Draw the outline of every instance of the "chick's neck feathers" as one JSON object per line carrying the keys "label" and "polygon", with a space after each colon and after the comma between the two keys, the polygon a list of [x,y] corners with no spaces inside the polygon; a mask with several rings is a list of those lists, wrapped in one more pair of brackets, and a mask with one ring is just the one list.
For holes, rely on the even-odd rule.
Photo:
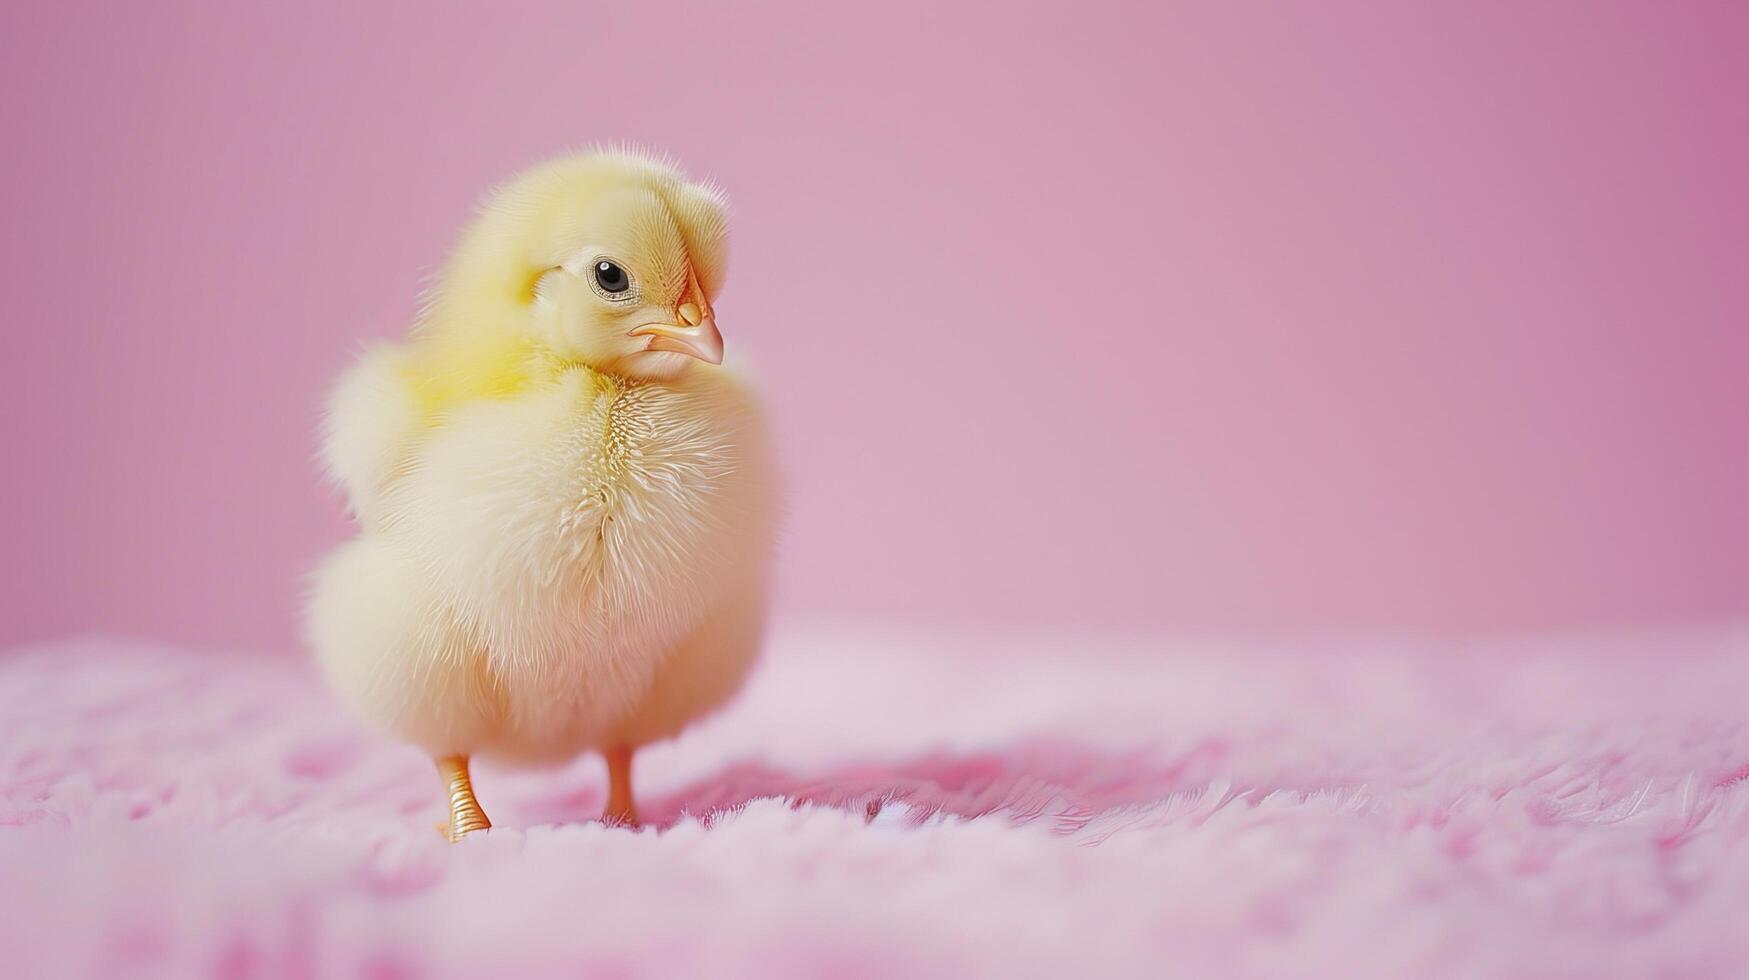
{"label": "chick's neck feathers", "polygon": [[535,276],[513,249],[504,248],[502,241],[481,241],[478,233],[468,236],[454,254],[437,290],[430,296],[410,336],[409,351],[401,369],[429,421],[455,404],[483,398],[507,398],[556,375],[568,364],[529,333],[529,301]]}

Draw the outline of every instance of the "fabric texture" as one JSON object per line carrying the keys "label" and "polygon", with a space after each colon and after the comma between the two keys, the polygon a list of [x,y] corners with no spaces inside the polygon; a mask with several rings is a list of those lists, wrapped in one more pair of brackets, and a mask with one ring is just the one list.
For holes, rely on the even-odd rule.
{"label": "fabric texture", "polygon": [[0,940],[7,976],[938,976],[1742,976],[1749,972],[1749,629],[1724,627],[1666,633],[1472,643],[1374,638],[1162,643],[1073,637],[1016,640],[817,627],[782,630],[742,700],[681,738],[640,752],[635,771],[646,828],[636,832],[598,824],[605,783],[598,758],[543,772],[477,768],[474,782],[495,829],[451,847],[438,836],[442,794],[431,762],[351,721],[298,658],[208,654],[105,638],[30,645],[0,656]]}

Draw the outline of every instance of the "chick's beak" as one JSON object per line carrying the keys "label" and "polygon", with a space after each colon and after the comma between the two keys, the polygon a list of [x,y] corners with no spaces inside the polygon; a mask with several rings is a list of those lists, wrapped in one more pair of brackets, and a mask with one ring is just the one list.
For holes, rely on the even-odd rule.
{"label": "chick's beak", "polygon": [[686,354],[712,364],[721,364],[723,359],[723,340],[709,311],[692,302],[685,302],[676,310],[680,323],[646,323],[630,331],[630,336],[648,336],[650,339],[645,349],[651,351],[668,351]]}

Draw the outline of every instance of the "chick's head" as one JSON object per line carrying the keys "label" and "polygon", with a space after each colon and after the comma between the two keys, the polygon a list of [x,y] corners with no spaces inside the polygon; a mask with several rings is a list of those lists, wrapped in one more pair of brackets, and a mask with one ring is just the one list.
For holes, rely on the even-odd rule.
{"label": "chick's head", "polygon": [[722,196],[711,187],[689,181],[671,166],[630,153],[597,153],[557,160],[523,175],[493,196],[464,238],[435,295],[427,325],[490,348],[510,343],[621,376],[650,380],[676,379],[696,361],[720,363],[724,352],[713,305],[726,273],[726,211]]}

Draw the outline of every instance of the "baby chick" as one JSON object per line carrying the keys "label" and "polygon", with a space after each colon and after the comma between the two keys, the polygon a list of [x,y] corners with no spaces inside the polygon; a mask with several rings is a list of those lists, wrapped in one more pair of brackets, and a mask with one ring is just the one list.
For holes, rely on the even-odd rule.
{"label": "baby chick", "polygon": [[614,151],[568,157],[534,168],[492,195],[461,239],[406,341],[370,349],[340,380],[328,404],[322,456],[360,523],[360,535],[331,554],[317,571],[307,617],[308,636],[330,686],[365,718],[431,754],[449,795],[449,839],[491,826],[473,794],[467,765],[476,754],[519,762],[561,762],[593,748],[608,760],[610,792],[604,820],[636,824],[630,781],[631,754],[724,703],[742,684],[761,640],[778,486],[762,422],[750,392],[724,367],[714,308],[726,268],[726,212],[722,195],[656,160]]}

